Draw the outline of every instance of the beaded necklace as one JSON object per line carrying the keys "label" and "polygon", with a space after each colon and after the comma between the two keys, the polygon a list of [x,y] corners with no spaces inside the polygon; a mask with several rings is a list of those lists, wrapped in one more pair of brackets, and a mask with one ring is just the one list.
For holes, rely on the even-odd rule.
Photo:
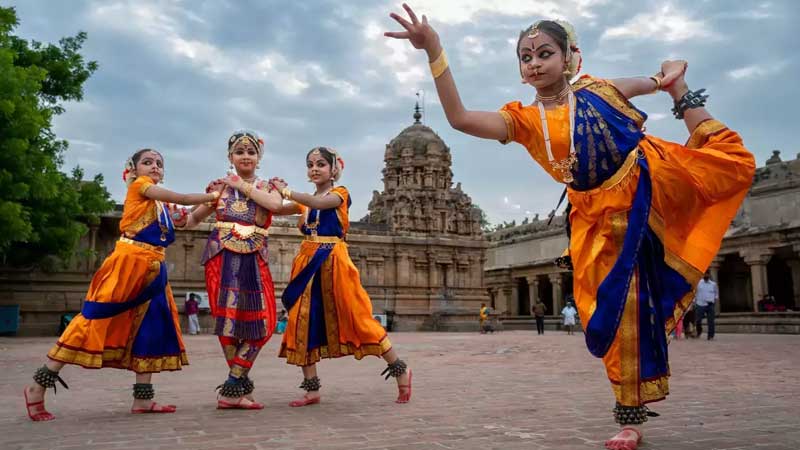
{"label": "beaded necklace", "polygon": [[[309,208],[306,214],[305,223],[305,227],[310,231],[312,236],[317,236],[320,220],[321,210],[316,210],[315,220],[313,223],[309,223],[308,221],[310,217],[312,210],[313,209]],[[319,195],[320,197],[327,195],[333,189],[331,188]],[[313,194],[316,196],[318,194]]]}
{"label": "beaded necklace", "polygon": [[166,209],[161,201],[156,201],[157,215],[157,220],[161,233],[160,237],[160,241],[164,242],[168,241],[166,236],[170,229],[170,220],[168,215]]}
{"label": "beaded necklace", "polygon": [[[544,96],[536,95],[537,103],[541,119],[545,144],[548,160],[553,168],[561,173],[563,182],[568,184],[573,182],[574,180],[571,170],[577,160],[573,136],[573,132],[575,125],[575,97],[568,83],[563,90],[554,96]],[[552,152],[549,131],[545,109],[543,103],[545,101],[556,101],[560,100],[566,95],[568,103],[570,149],[567,158],[557,161],[555,159]]]}

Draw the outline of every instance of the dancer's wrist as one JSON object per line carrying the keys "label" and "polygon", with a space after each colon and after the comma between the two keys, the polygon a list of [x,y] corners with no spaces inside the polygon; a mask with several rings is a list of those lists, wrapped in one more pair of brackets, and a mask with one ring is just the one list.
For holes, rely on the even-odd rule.
{"label": "dancer's wrist", "polygon": [[428,56],[428,60],[429,64],[435,61],[441,54],[444,50],[437,38],[431,45],[425,47],[425,50]]}
{"label": "dancer's wrist", "polygon": [[679,101],[689,90],[688,85],[684,81],[679,80],[670,85],[666,90],[673,99],[675,101]]}

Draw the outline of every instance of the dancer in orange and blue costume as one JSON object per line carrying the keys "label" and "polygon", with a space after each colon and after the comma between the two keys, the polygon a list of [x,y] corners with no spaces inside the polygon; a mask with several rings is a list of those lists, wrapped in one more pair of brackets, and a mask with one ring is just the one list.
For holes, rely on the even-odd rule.
{"label": "dancer in orange and blue costume", "polygon": [[50,360],[34,374],[35,384],[27,386],[24,393],[29,417],[35,421],[50,421],[55,417],[44,408],[44,397],[47,388],[55,388],[56,381],[67,387],[58,374],[65,364],[72,364],[94,369],[108,367],[135,371],[132,413],[173,413],[177,408],[173,405],[161,405],[152,400],[155,394],[151,379],[153,373],[178,370],[188,361],[181,335],[177,310],[168,280],[164,249],[175,241],[173,218],[180,218],[187,213],[167,206],[164,202],[192,205],[217,199],[218,193],[179,194],[158,186],[164,176],[164,159],[156,150],[144,149],[135,153],[127,162],[123,177],[128,185],[120,226],[121,236],[112,252],[93,276],[81,313],[74,318],[47,355]]}
{"label": "dancer in orange and blue costume", "polygon": [[284,198],[292,202],[283,206],[282,214],[300,214],[299,228],[304,237],[298,254],[293,261],[290,280],[282,295],[282,301],[288,313],[288,321],[279,353],[290,364],[301,366],[304,377],[300,387],[306,391],[303,397],[290,403],[294,408],[319,403],[321,383],[317,373],[316,364],[322,358],[335,358],[352,355],[357,359],[370,355],[382,357],[388,364],[382,375],[396,378],[398,387],[397,403],[407,403],[412,395],[412,372],[394,350],[385,330],[373,317],[371,300],[361,284],[358,271],[349,256],[346,238],[349,225],[350,194],[344,186],[333,186],[344,170],[343,160],[334,149],[318,146],[307,154],[307,175],[317,188],[314,195],[292,191],[281,178],[271,180]]}
{"label": "dancer in orange and blue costume", "polygon": [[242,130],[233,133],[228,140],[227,150],[231,171],[228,176],[209,185],[210,191],[222,193],[217,201],[198,207],[187,218],[185,226],[191,229],[213,213],[216,219],[208,238],[202,261],[205,268],[205,277],[211,313],[215,321],[214,333],[218,336],[229,370],[226,380],[219,387],[218,409],[239,409],[258,410],[265,406],[253,399],[254,384],[249,374],[261,350],[271,337],[276,324],[276,303],[273,281],[268,263],[268,231],[273,213],[282,207],[282,197],[267,181],[259,179],[256,173],[264,151],[263,141],[254,131]]}
{"label": "dancer in orange and blue costume", "polygon": [[[690,91],[684,77],[687,65],[685,61],[665,61],[655,76],[607,80],[584,75],[572,83],[580,68],[580,52],[573,28],[563,21],[539,21],[520,33],[516,50],[522,82],[536,88],[535,103],[508,102],[499,112],[470,111],[463,106],[438,36],[423,15],[422,20],[405,4],[407,18],[391,13],[405,31],[384,33],[388,37],[408,40],[416,48],[426,50],[440,99],[449,123],[460,131],[482,138],[519,143],[556,181],[567,185],[570,242],[568,252],[560,261],[574,269],[574,295],[590,353],[602,359],[616,399],[614,419],[623,429],[604,444],[610,449],[636,450],[642,438],[642,425],[652,414],[645,405],[665,398],[669,394],[667,336],[691,303],[695,286],[717,252],[722,239],[751,184],[755,168],[753,155],[745,148],[739,135],[712,117],[704,107],[707,97],[702,90]],[[643,126],[647,116],[628,101],[634,96],[664,91],[674,99],[674,117],[683,120],[691,136],[683,146],[644,133]]]}

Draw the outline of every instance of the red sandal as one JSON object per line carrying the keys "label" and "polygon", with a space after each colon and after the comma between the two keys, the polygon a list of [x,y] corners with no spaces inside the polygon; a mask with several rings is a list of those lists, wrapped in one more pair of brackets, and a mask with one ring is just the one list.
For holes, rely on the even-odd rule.
{"label": "red sandal", "polygon": [[260,410],[265,408],[264,404],[252,401],[248,404],[242,404],[242,401],[246,398],[242,396],[239,400],[233,403],[222,400],[218,400],[217,409],[228,409],[251,410]]}
{"label": "red sandal", "polygon": [[[160,405],[155,402],[151,402],[150,408],[132,408],[131,411],[132,414],[147,414],[170,413],[174,413],[177,409],[175,405]],[[155,409],[158,407],[160,409]]]}
{"label": "red sandal", "polygon": [[[409,368],[409,376],[408,385],[398,385],[398,390],[399,392],[397,400],[396,398],[396,403],[400,404],[409,402],[411,398],[412,390],[412,372]],[[407,388],[407,392],[405,393],[402,392],[402,388]]]}
{"label": "red sandal", "polygon": [[319,404],[321,401],[321,397],[312,398],[308,398],[304,396],[301,400],[294,400],[289,403],[289,407],[301,407],[310,405],[315,404]]}
{"label": "red sandal", "polygon": [[[25,400],[27,413],[29,417],[32,421],[50,421],[56,418],[55,416],[47,411],[44,406],[44,397],[41,401],[35,402],[29,402],[27,395],[27,386],[23,392]],[[37,407],[35,409],[39,412],[32,413],[31,408],[33,407]]]}
{"label": "red sandal", "polygon": [[642,440],[642,435],[640,431],[635,428],[631,427],[623,427],[620,433],[623,431],[629,431],[635,433],[637,438],[635,442],[630,440],[615,440],[616,436],[613,438],[605,442],[605,446],[607,449],[620,450],[637,450],[638,447]]}

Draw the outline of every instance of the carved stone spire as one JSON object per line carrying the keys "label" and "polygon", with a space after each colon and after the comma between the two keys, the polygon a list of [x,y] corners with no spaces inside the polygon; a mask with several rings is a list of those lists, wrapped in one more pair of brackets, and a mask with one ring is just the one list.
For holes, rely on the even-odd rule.
{"label": "carved stone spire", "polygon": [[473,236],[480,235],[480,211],[472,205],[470,197],[458,187],[453,187],[450,150],[441,138],[430,128],[419,122],[422,116],[418,102],[414,109],[414,123],[405,129],[387,145],[385,150],[383,176],[384,188],[383,192],[374,191],[369,207],[370,215],[364,219],[371,223],[387,224],[393,232],[400,234],[412,234],[416,233]]}

